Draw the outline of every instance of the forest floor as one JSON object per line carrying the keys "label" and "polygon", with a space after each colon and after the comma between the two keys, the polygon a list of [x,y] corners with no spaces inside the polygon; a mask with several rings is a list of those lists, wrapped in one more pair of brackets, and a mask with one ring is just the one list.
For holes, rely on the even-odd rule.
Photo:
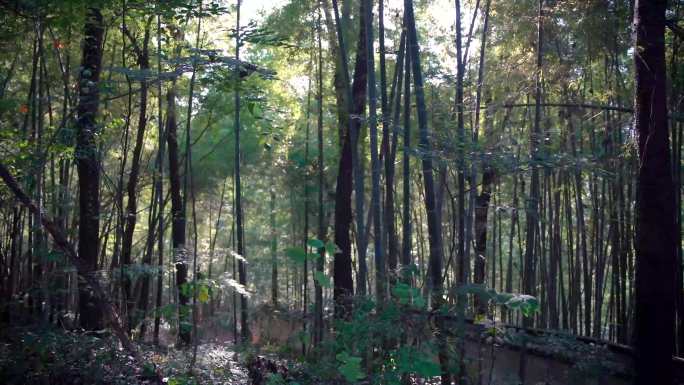
{"label": "forest floor", "polygon": [[56,385],[107,384],[132,384],[141,385],[155,383],[153,373],[156,366],[167,385],[231,384],[240,385],[249,383],[248,374],[243,362],[230,342],[203,343],[197,347],[196,364],[190,369],[194,349],[171,349],[159,348],[149,344],[137,344],[147,363],[142,367],[121,348],[117,340],[113,336],[66,331],[53,328],[38,329],[34,328],[13,328],[3,331],[0,343],[0,383],[10,385],[51,384]]}

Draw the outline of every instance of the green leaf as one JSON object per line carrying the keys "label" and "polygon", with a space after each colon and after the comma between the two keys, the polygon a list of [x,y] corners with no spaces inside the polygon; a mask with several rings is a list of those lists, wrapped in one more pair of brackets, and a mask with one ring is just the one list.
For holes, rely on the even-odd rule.
{"label": "green leaf", "polygon": [[65,254],[58,250],[46,250],[45,252],[40,254],[41,259],[45,262],[55,262],[63,260],[64,255]]}
{"label": "green leaf", "polygon": [[428,352],[418,350],[413,347],[407,346],[409,347],[403,347],[398,350],[397,361],[397,367],[400,373],[415,373],[421,377],[427,378],[430,377],[438,376],[441,372],[439,364],[430,360],[432,355],[427,353]]}
{"label": "green leaf", "polygon": [[184,283],[179,286],[180,290],[181,293],[186,296],[190,296],[192,288],[191,289],[192,284],[190,283]]}
{"label": "green leaf", "polygon": [[309,246],[316,249],[320,249],[324,247],[326,245],[321,240],[314,238],[313,239],[309,239],[307,243],[308,245]]}
{"label": "green leaf", "polygon": [[421,296],[419,290],[414,288],[413,291],[414,295],[413,296],[413,305],[418,308],[424,308],[427,304],[425,300],[422,295]]}
{"label": "green leaf", "polygon": [[331,287],[331,281],[329,277],[322,272],[320,271],[315,271],[314,274],[314,280],[319,283],[322,287],[329,288]]}
{"label": "green leaf", "polygon": [[400,304],[405,305],[411,304],[415,307],[420,308],[424,307],[426,304],[425,300],[422,296],[420,290],[402,282],[398,282],[392,289],[393,295],[398,298]]}
{"label": "green leaf", "polygon": [[441,374],[441,370],[439,364],[435,362],[429,360],[423,357],[418,357],[414,363],[414,371],[421,377],[426,378],[433,377],[437,376]]}
{"label": "green leaf", "polygon": [[154,310],[155,314],[160,316],[167,320],[169,320],[173,318],[177,313],[177,308],[175,304],[169,304],[164,306],[157,308]]}
{"label": "green leaf", "polygon": [[331,256],[337,253],[339,249],[339,248],[334,242],[330,241],[325,244],[325,248],[326,254],[331,255]]}
{"label": "green leaf", "polygon": [[410,290],[410,286],[404,283],[398,282],[392,289],[393,295],[398,298],[400,303],[405,305],[409,303],[410,301],[411,294]]}
{"label": "green leaf", "polygon": [[206,286],[200,286],[200,289],[198,295],[198,299],[200,302],[201,303],[206,303],[208,302],[210,298],[209,293],[209,288]]}
{"label": "green leaf", "polygon": [[529,295],[523,294],[518,294],[513,296],[504,304],[509,308],[513,310],[518,310],[524,315],[522,316],[528,317],[539,311],[539,304],[538,300],[534,297]]}
{"label": "green leaf", "polygon": [[462,286],[457,290],[462,294],[471,294],[475,295],[484,301],[488,301],[491,297],[491,293],[484,285],[476,284],[467,284]]}
{"label": "green leaf", "polygon": [[342,352],[336,356],[337,360],[342,363],[338,368],[338,370],[343,377],[349,382],[355,382],[366,377],[362,371],[361,367],[361,363],[362,359],[359,357],[349,356],[347,352]]}
{"label": "green leaf", "polygon": [[309,345],[311,339],[309,333],[301,331],[297,334],[297,338],[301,343],[305,345]]}
{"label": "green leaf", "polygon": [[285,254],[294,261],[298,263],[304,264],[306,260],[307,256],[306,251],[301,247],[290,247],[285,250]]}

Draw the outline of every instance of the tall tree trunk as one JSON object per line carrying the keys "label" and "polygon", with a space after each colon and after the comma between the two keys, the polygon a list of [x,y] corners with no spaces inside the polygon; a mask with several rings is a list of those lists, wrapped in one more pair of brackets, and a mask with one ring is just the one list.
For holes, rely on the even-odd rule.
{"label": "tall tree trunk", "polygon": [[[145,243],[145,249],[142,263],[145,268],[152,268],[152,257],[154,249],[155,238],[162,235],[156,233],[156,228],[157,216],[160,215],[156,204],[158,191],[156,184],[153,183],[147,225],[147,239]],[[136,314],[137,321],[140,321],[139,326],[139,340],[144,342],[147,329],[147,321],[146,319],[149,306],[149,299],[151,279],[152,275],[145,270],[141,284],[137,307],[139,314]]]}
{"label": "tall tree trunk", "polygon": [[172,246],[174,257],[176,284],[178,299],[179,333],[179,345],[189,345],[191,341],[191,329],[189,321],[188,303],[189,299],[187,285],[188,273],[186,239],[186,218],[181,191],[181,183],[179,169],[179,151],[176,116],[176,85],[174,80],[167,91],[167,114],[166,123],[169,169],[169,185],[171,197],[172,237]]}
{"label": "tall tree trunk", "polygon": [[635,296],[636,314],[635,347],[637,352],[636,365],[636,384],[673,384],[674,319],[675,287],[676,240],[675,201],[670,159],[670,150],[667,117],[664,35],[666,0],[636,0],[634,17],[635,33],[634,61],[635,65],[635,126],[638,136],[640,163],[637,188],[637,219]]}
{"label": "tall tree trunk", "polygon": [[463,99],[464,101],[464,91],[463,87],[465,64],[463,61],[464,57],[462,51],[461,10],[461,0],[455,0],[456,22],[456,48],[457,64],[456,97],[455,103],[457,126],[457,147],[456,151],[457,163],[457,177],[458,187],[457,206],[458,230],[457,251],[458,271],[456,279],[458,284],[462,285],[466,284],[469,261],[466,251],[466,228],[467,224],[465,206],[465,139],[464,114]]}
{"label": "tall tree trunk", "polygon": [[[193,259],[192,270],[192,280],[191,284],[192,292],[192,324],[191,337],[193,350],[189,370],[192,371],[195,365],[198,346],[198,342],[197,338],[199,317],[197,303],[198,290],[197,289],[197,282],[199,278],[199,273],[197,261],[198,253],[198,236],[196,210],[196,202],[195,185],[192,178],[193,174],[191,126],[196,78],[198,64],[196,58],[192,58],[192,69],[189,84],[188,103],[186,112],[185,143],[185,157],[183,195],[183,211],[187,214],[187,206],[188,197],[191,197],[191,208],[193,229],[192,254]],[[197,27],[195,33],[195,49],[201,50],[202,7],[204,3],[200,0],[198,6]]]}
{"label": "tall tree trunk", "polygon": [[[471,210],[466,215],[465,204],[465,174],[466,168],[465,151],[466,141],[464,121],[464,75],[465,67],[462,40],[461,1],[455,0],[455,39],[457,62],[456,95],[455,104],[457,127],[456,157],[457,165],[457,208],[456,215],[458,224],[457,231],[457,247],[456,251],[457,265],[456,283],[458,287],[466,285],[470,267],[470,261],[468,253],[469,247],[469,239],[472,233],[471,228]],[[457,300],[457,308],[459,323],[459,338],[457,350],[459,357],[458,365],[460,374],[456,380],[457,384],[465,384],[466,378],[463,356],[465,355],[465,343],[463,334],[461,330],[464,326],[462,322],[465,316],[465,309],[467,305],[467,299],[465,295],[459,294]],[[442,374],[442,381],[443,385],[450,380]],[[441,203],[437,212],[441,216]],[[440,361],[448,360],[444,354]],[[471,197],[476,193],[472,189]],[[445,175],[446,170],[439,173]],[[471,180],[471,188],[475,181]]]}
{"label": "tall tree trunk", "polygon": [[402,160],[403,176],[402,191],[403,195],[402,232],[402,252],[401,256],[402,260],[403,278],[405,282],[411,283],[412,274],[409,273],[411,264],[413,263],[412,248],[411,203],[411,190],[410,165],[411,135],[411,94],[410,90],[411,76],[411,65],[410,60],[411,56],[408,45],[408,36],[406,36],[404,86],[403,123],[403,153]]}
{"label": "tall tree trunk", "polygon": [[[334,279],[334,289],[333,294],[336,305],[335,312],[336,318],[343,318],[349,316],[351,309],[350,297],[353,293],[353,287],[350,232],[352,216],[351,197],[353,187],[352,182],[353,169],[357,163],[353,162],[355,158],[353,148],[357,143],[357,133],[360,123],[357,119],[352,119],[352,115],[359,115],[358,110],[362,113],[365,102],[366,66],[365,59],[365,38],[360,34],[358,52],[355,62],[354,82],[350,87],[349,81],[348,58],[344,38],[344,34],[337,4],[337,0],[332,0],[336,28],[341,70],[344,88],[346,117],[348,126],[342,137],[342,148],[340,156],[336,190],[335,219],[335,241],[341,252],[335,254],[333,275]],[[365,277],[360,277],[357,285],[365,285]],[[359,213],[357,205],[357,216],[363,216],[363,212]],[[365,17],[361,17],[362,24]]]}
{"label": "tall tree trunk", "polygon": [[[672,118],[669,122],[671,126],[672,148],[672,172],[675,189],[675,202],[677,233],[677,267],[676,286],[677,297],[676,301],[677,323],[677,344],[676,351],[679,356],[684,356],[684,275],[682,234],[682,181],[681,176],[682,127],[682,123]],[[682,75],[679,70],[680,65],[682,39],[684,36],[678,36],[673,39],[670,58],[670,77],[672,84],[672,90],[670,98],[670,110],[676,113],[681,113],[682,109]],[[675,18],[681,17],[682,6],[677,3],[674,13]]]}
{"label": "tall tree trunk", "polygon": [[[543,0],[539,0],[538,11],[537,34],[537,56],[535,88],[535,113],[532,131],[530,135],[530,166],[531,170],[530,191],[527,204],[526,213],[526,237],[524,261],[523,284],[523,290],[525,294],[535,295],[536,277],[536,259],[535,250],[538,238],[539,184],[539,175],[538,164],[540,160],[540,144],[541,126],[540,128],[542,109],[541,105],[542,91],[542,43],[543,39],[542,30],[542,14]],[[526,325],[531,326],[531,319],[527,318]]]}
{"label": "tall tree trunk", "polygon": [[[207,280],[213,280],[215,265],[214,263],[216,247],[216,243],[221,227],[221,222],[225,200],[226,184],[224,179],[222,182],[221,192],[219,202],[219,207],[216,221],[214,223],[214,233],[212,238],[211,229],[209,236],[210,240],[209,251],[209,261],[207,271]],[[208,313],[213,318],[217,304],[216,301],[218,298],[218,307],[221,303],[221,298],[211,293],[208,306]],[[211,222],[211,210],[210,212],[210,224]],[[225,266],[224,271],[227,270],[227,266]]]}
{"label": "tall tree trunk", "polygon": [[385,33],[384,20],[384,1],[378,1],[379,35],[382,116],[383,134],[381,150],[384,155],[385,193],[383,224],[383,241],[386,245],[386,254],[389,283],[393,284],[396,280],[396,269],[398,264],[399,252],[395,211],[395,199],[394,188],[396,151],[399,126],[398,121],[401,103],[401,88],[403,77],[403,60],[405,48],[405,32],[402,30],[395,68],[395,73],[389,100],[387,94]]}
{"label": "tall tree trunk", "polygon": [[[483,172],[482,174],[481,191],[475,201],[474,213],[475,247],[475,252],[474,283],[482,285],[484,284],[486,274],[486,261],[490,259],[487,255],[487,221],[489,204],[491,197],[491,187],[494,177],[494,169],[488,160],[484,160],[482,166]],[[489,17],[489,11],[491,0],[487,0],[485,7],[482,31],[475,107],[475,127],[473,131],[473,141],[477,144],[480,121],[480,115],[482,95],[482,89],[484,84],[485,74],[485,65],[486,47]],[[485,314],[487,304],[483,301],[476,297],[476,308],[477,314]],[[491,145],[490,140],[492,134],[488,131],[485,135],[488,140],[487,145]],[[494,280],[489,285],[495,285]],[[475,176],[473,171],[473,181]]]}
{"label": "tall tree trunk", "polygon": [[389,272],[389,285],[395,285],[397,278],[397,269],[400,257],[400,253],[395,210],[395,175],[398,140],[401,128],[400,120],[401,114],[402,91],[405,69],[406,35],[405,30],[402,30],[399,43],[399,50],[396,61],[393,81],[389,101],[393,105],[387,107],[387,111],[382,113],[391,115],[391,119],[387,117],[387,122],[383,122],[383,140],[386,144],[384,148],[385,156],[385,181],[384,232],[387,239],[387,261]]}
{"label": "tall tree trunk", "polygon": [[[310,129],[311,99],[311,94],[312,76],[311,72],[313,68],[313,52],[310,56],[310,68],[308,79],[306,111],[305,116],[305,128],[304,175],[303,192],[304,208],[303,212],[304,218],[304,222],[302,238],[302,246],[308,256],[309,250],[308,242],[309,238],[309,176],[309,161]],[[303,283],[302,288],[303,295],[302,300],[302,333],[306,336],[307,324],[307,318],[308,296],[309,292],[308,285],[308,262],[309,258],[304,258],[302,279]],[[303,340],[302,345],[302,355],[306,356],[306,344]]]}
{"label": "tall tree trunk", "polygon": [[[530,191],[526,208],[526,237],[524,258],[523,279],[522,285],[524,294],[535,295],[536,276],[536,262],[537,256],[535,252],[539,235],[538,225],[539,215],[539,175],[538,164],[540,160],[540,140],[541,130],[540,126],[542,109],[541,105],[542,89],[543,28],[542,23],[544,0],[539,0],[538,4],[536,62],[535,87],[535,111],[533,127],[530,136],[530,166],[531,170]],[[524,341],[520,356],[519,373],[519,380],[525,384],[526,364],[526,342]],[[533,323],[533,317],[525,317],[522,324],[526,327],[531,327]]]}
{"label": "tall tree trunk", "polygon": [[[44,118],[45,112],[46,80],[44,47],[44,33],[45,29],[44,20],[40,17],[37,24],[39,69],[35,102],[32,139],[36,158],[44,160],[43,149]],[[33,303],[31,310],[37,318],[41,320],[41,302],[49,302],[43,279],[43,272],[46,268],[45,263],[47,240],[41,226],[39,226],[40,220],[39,215],[33,215],[33,222],[36,227],[33,233],[33,248],[34,264],[31,279],[34,283],[35,295],[30,296]],[[45,172],[43,164],[36,169],[34,191],[35,201],[40,210],[45,210],[44,187]],[[41,164],[46,161],[41,160]]]}
{"label": "tall tree trunk", "polygon": [[[383,240],[383,231],[381,222],[380,179],[381,168],[378,151],[377,112],[376,79],[375,74],[373,32],[372,0],[365,0],[365,23],[366,37],[368,96],[368,118],[370,139],[371,169],[371,187],[372,193],[371,206],[374,234],[374,246],[376,281],[376,299],[380,304],[384,301],[386,286],[386,271]],[[383,94],[383,105],[386,105],[386,98]]]}
{"label": "tall tree trunk", "polygon": [[[443,297],[442,268],[443,263],[442,234],[439,219],[440,215],[437,211],[436,196],[433,174],[433,167],[431,155],[432,148],[429,137],[427,111],[426,113],[423,79],[421,67],[419,48],[412,1],[405,0],[404,5],[405,9],[408,38],[408,51],[411,57],[420,137],[421,152],[428,155],[422,155],[422,169],[425,194],[424,201],[427,216],[430,254],[429,259],[431,282],[432,307],[434,311],[439,311],[444,303]],[[439,358],[441,366],[441,374],[442,384],[446,385],[450,383],[448,364],[448,358],[446,354],[446,337],[442,318],[438,318],[436,331],[439,348]]]}
{"label": "tall tree trunk", "polygon": [[[318,53],[317,78],[317,125],[318,147],[318,235],[318,239],[325,242],[327,237],[324,214],[324,203],[323,199],[324,183],[324,164],[323,141],[323,60],[321,20],[321,10],[319,5],[316,26],[316,33]],[[323,293],[321,284],[316,279],[315,284],[314,344],[319,345],[323,338]],[[324,274],[325,266],[325,249],[319,249],[320,256],[316,264],[316,271],[320,274]]]}
{"label": "tall tree trunk", "polygon": [[[246,287],[246,266],[244,260],[245,256],[244,241],[243,210],[242,206],[241,177],[241,153],[240,132],[241,128],[240,117],[241,100],[240,99],[240,66],[236,65],[235,70],[235,125],[234,129],[235,133],[235,196],[237,243],[237,252],[241,257],[238,263],[238,269],[239,283]],[[240,293],[240,307],[241,311],[240,316],[241,338],[244,344],[250,340],[250,334],[248,324],[247,296]],[[241,43],[240,34],[240,16],[241,0],[237,0],[237,14],[235,36],[236,45],[235,50],[235,59],[239,64],[240,56],[240,47]]]}
{"label": "tall tree trunk", "polygon": [[[98,133],[96,120],[99,104],[99,84],[103,46],[103,37],[104,29],[102,15],[99,8],[89,7],[87,11],[84,34],[83,52],[79,83],[79,100],[77,108],[77,123],[76,164],[79,177],[79,232],[78,254],[85,268],[84,274],[96,274],[99,245],[99,204],[100,160],[96,140]],[[96,330],[102,328],[102,311],[97,305],[94,290],[87,282],[79,281],[79,306],[81,326],[88,330]]]}
{"label": "tall tree trunk", "polygon": [[[122,269],[130,268],[133,238],[137,220],[137,198],[138,182],[141,164],[141,158],[147,120],[147,112],[148,84],[146,80],[142,80],[140,87],[140,105],[138,125],[136,133],[136,138],[134,147],[130,173],[126,188],[127,192],[127,204],[121,252]],[[126,306],[127,324],[127,330],[130,336],[133,321],[135,302],[131,290],[131,275],[129,271],[124,277],[124,297]],[[138,56],[137,60],[141,71],[145,71],[149,70],[149,63],[148,46],[150,33],[149,22],[147,22],[142,43],[142,47],[138,47],[133,37],[129,35],[134,44]],[[124,32],[128,32],[124,27]]]}
{"label": "tall tree trunk", "polygon": [[359,155],[362,129],[362,121],[358,117],[364,115],[366,100],[368,69],[367,62],[368,58],[367,43],[367,33],[366,22],[367,14],[365,10],[365,1],[360,1],[359,6],[359,34],[357,42],[356,59],[355,63],[354,76],[351,88],[350,104],[352,108],[350,114],[350,131],[352,158],[352,166],[355,207],[356,231],[356,245],[359,268],[357,283],[358,294],[367,295],[368,266],[367,268],[367,235],[364,204],[365,198],[365,179],[363,167],[363,157]]}
{"label": "tall tree trunk", "polygon": [[271,186],[270,195],[270,210],[269,217],[270,215],[271,239],[271,279],[271,301],[275,309],[278,307],[278,278],[277,255],[278,242],[277,238],[276,215],[276,194],[275,189]]}
{"label": "tall tree trunk", "polygon": [[[163,184],[164,164],[165,136],[168,134],[165,132],[162,114],[163,103],[161,82],[159,82],[157,87],[158,101],[157,105],[158,143],[158,149],[156,159],[156,172],[154,176],[154,181],[157,193],[157,203],[156,201],[158,216],[157,220],[158,236],[157,249],[158,249],[156,297],[155,302],[155,308],[160,309],[162,304],[163,284],[164,250],[164,203]],[[162,69],[161,31],[161,16],[158,12],[157,17],[157,70],[160,74]],[[161,321],[160,312],[156,310],[155,315],[153,337],[154,344],[159,345],[159,334]]]}

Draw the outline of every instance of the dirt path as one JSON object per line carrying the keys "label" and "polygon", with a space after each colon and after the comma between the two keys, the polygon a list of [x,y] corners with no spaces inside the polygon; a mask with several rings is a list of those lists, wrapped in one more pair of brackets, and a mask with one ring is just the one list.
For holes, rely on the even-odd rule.
{"label": "dirt path", "polygon": [[[243,385],[249,385],[247,371],[236,354],[232,344],[228,343],[204,343],[197,347],[197,360],[191,375],[198,384]],[[168,384],[183,383],[191,377],[188,373],[188,366],[192,358],[192,349],[186,350],[172,350],[165,354],[150,352],[146,353],[150,361],[162,368],[164,378]]]}

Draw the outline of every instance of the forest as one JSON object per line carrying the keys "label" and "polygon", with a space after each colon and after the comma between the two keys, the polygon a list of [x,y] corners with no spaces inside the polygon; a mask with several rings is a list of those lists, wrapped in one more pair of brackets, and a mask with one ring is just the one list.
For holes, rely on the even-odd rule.
{"label": "forest", "polygon": [[11,385],[157,384],[180,385],[227,384],[500,385],[684,385],[684,270],[682,233],[684,85],[684,1],[651,0],[0,0],[0,289],[0,383]]}

